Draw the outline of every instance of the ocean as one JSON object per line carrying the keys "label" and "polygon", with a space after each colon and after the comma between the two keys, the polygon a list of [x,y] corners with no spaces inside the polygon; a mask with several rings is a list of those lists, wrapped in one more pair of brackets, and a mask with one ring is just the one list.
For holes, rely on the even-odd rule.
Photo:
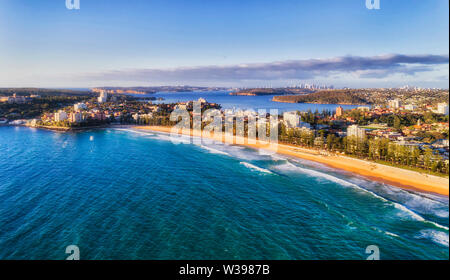
{"label": "ocean", "polygon": [[22,127],[0,127],[0,259],[40,259],[61,260],[67,257],[65,250],[68,245],[79,246],[81,259],[125,259],[129,260],[166,259],[192,260],[203,259],[280,259],[284,260],[325,259],[367,259],[366,247],[373,245],[378,246],[381,259],[449,259],[449,205],[447,197],[404,190],[311,162],[278,155],[272,155],[246,147],[216,143],[192,144],[186,136],[179,144],[173,143],[166,134],[126,129],[107,129],[70,133],[62,133]]}

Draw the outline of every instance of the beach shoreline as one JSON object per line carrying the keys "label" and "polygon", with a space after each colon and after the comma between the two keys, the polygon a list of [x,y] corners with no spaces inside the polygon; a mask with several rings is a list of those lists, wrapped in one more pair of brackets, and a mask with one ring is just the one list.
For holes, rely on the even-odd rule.
{"label": "beach shoreline", "polygon": [[[318,151],[290,145],[284,144],[268,144],[262,141],[256,141],[256,143],[249,143],[247,138],[228,135],[214,135],[190,129],[176,132],[179,134],[205,138],[229,144],[241,145],[257,149],[263,149],[272,151],[276,153],[321,163],[331,167],[360,175],[379,182],[386,183],[404,189],[412,190],[437,194],[449,197],[449,179],[419,172],[390,166],[368,161],[353,158],[346,156],[330,154],[326,155]],[[135,129],[152,131],[157,132],[172,133],[172,127],[158,126],[131,126]]]}

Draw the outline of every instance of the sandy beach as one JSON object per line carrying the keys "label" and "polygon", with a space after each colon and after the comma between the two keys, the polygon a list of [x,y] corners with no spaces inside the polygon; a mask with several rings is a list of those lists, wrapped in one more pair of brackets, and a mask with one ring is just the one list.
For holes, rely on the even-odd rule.
{"label": "sandy beach", "polygon": [[[269,144],[260,140],[255,143],[249,143],[247,138],[232,136],[223,134],[222,136],[192,130],[179,131],[176,133],[187,135],[207,138],[226,143],[242,145],[258,149],[264,149],[273,151],[277,153],[317,162],[325,164],[334,168],[340,169],[364,176],[376,181],[387,183],[401,188],[433,193],[449,196],[449,179],[409,170],[389,166],[339,155],[326,155],[322,154],[317,151],[289,145],[279,144]],[[171,133],[172,127],[152,126],[136,126],[135,129],[147,130],[159,132]]]}

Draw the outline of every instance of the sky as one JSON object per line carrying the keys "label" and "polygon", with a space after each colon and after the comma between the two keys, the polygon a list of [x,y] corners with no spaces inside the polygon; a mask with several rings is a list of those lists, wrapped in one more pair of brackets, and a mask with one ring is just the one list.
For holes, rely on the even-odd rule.
{"label": "sky", "polygon": [[380,9],[367,9],[365,0],[279,0],[275,1],[255,0],[183,0],[80,0],[80,9],[67,9],[65,0],[0,0],[0,87],[53,87],[78,88],[104,86],[194,85],[201,86],[260,87],[290,86],[301,83],[333,85],[337,87],[396,87],[406,85],[425,87],[449,88],[449,0],[380,0]]}

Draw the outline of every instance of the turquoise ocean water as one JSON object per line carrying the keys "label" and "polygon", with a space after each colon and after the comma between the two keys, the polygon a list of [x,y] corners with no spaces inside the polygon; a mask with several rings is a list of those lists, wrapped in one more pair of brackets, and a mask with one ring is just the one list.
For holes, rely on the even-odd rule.
{"label": "turquoise ocean water", "polygon": [[216,143],[191,144],[188,138],[183,138],[181,144],[172,144],[167,135],[126,129],[109,129],[71,133],[63,133],[16,127],[0,127],[0,259],[66,259],[65,248],[69,245],[78,245],[82,259],[366,259],[366,246],[375,245],[379,246],[381,259],[449,259],[449,210],[447,197],[407,191],[368,180],[315,163],[273,155],[243,147]]}

